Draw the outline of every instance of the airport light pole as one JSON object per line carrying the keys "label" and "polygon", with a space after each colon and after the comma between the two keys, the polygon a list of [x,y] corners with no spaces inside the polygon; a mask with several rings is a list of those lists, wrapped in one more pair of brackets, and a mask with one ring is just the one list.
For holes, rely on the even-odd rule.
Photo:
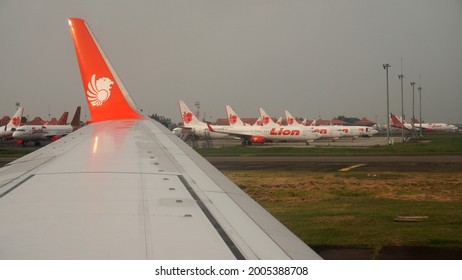
{"label": "airport light pole", "polygon": [[383,64],[383,67],[386,71],[386,80],[387,98],[387,136],[388,145],[391,145],[390,132],[390,124],[389,117],[390,119],[389,106],[389,82],[388,73],[388,69],[390,66],[390,64]]}
{"label": "airport light pole", "polygon": [[422,137],[422,112],[421,114],[422,108],[422,99],[421,95],[422,87],[420,86],[418,87],[419,95],[419,100],[420,106],[418,107],[420,107],[419,111],[420,129],[420,137]]}
{"label": "airport light pole", "polygon": [[411,84],[412,88],[412,122],[411,120],[412,128],[412,137],[415,138],[415,132],[414,121],[415,117],[414,112],[414,91],[415,85],[416,83],[414,82],[409,83]]}
{"label": "airport light pole", "polygon": [[402,105],[401,116],[402,122],[403,122],[401,131],[402,133],[402,143],[404,143],[404,100],[403,95],[404,97],[403,90],[403,83],[404,75],[402,74],[398,75],[398,76],[401,82],[401,101]]}

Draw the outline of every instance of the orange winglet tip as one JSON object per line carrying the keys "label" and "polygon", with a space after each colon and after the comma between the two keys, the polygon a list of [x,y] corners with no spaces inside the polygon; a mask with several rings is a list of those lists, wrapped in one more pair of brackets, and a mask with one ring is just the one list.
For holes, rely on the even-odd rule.
{"label": "orange winglet tip", "polygon": [[124,87],[103,51],[83,19],[75,18],[69,18],[68,20],[78,62],[87,102],[91,117],[90,122],[96,122],[108,120],[123,119],[139,119],[143,118],[133,100]]}

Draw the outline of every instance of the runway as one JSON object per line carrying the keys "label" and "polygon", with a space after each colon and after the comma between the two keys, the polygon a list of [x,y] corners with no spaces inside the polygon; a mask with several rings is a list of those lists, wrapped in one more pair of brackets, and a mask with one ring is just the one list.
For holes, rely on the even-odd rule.
{"label": "runway", "polygon": [[206,156],[205,158],[217,168],[223,170],[236,170],[240,169],[251,170],[260,170],[264,169],[275,170],[300,170],[329,172],[336,171],[353,166],[360,165],[347,171],[352,172],[358,171],[363,172],[447,172],[462,172],[462,155],[373,155],[351,156],[324,156]]}

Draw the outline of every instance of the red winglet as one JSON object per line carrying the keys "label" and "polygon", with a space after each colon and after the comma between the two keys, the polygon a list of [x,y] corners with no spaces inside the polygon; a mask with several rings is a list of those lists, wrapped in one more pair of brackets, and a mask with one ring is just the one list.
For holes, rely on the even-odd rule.
{"label": "red winglet", "polygon": [[105,55],[83,19],[73,18],[69,18],[69,23],[70,29],[74,44],[85,93],[91,117],[91,122],[119,119],[140,119],[143,117],[137,112],[139,111],[133,100],[127,92]]}

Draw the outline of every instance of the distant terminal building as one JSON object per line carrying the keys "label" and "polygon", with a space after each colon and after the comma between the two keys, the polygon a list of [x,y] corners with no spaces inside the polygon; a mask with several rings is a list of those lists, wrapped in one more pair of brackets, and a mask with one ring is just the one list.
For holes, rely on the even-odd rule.
{"label": "distant terminal building", "polygon": [[9,116],[5,116],[1,119],[0,120],[0,126],[4,126],[5,125],[10,121],[10,117]]}

